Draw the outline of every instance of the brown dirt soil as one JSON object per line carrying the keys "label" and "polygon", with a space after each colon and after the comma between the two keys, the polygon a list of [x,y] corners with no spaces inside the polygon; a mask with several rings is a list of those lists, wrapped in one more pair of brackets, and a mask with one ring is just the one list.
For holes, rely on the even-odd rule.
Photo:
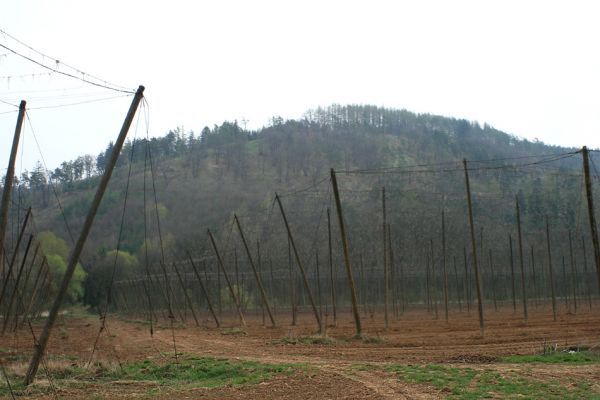
{"label": "brown dirt soil", "polygon": [[[592,382],[600,382],[600,364],[578,365],[508,364],[495,362],[497,358],[506,355],[539,353],[545,345],[594,347],[600,345],[600,314],[597,308],[572,314],[562,312],[557,322],[553,322],[551,309],[531,306],[528,324],[523,323],[522,315],[513,312],[512,308],[497,312],[486,310],[485,338],[480,336],[476,310],[466,313],[452,312],[448,324],[443,319],[443,312],[437,320],[423,309],[414,309],[405,313],[391,323],[390,329],[384,331],[382,315],[362,315],[365,340],[354,338],[354,325],[349,312],[341,314],[337,327],[328,327],[327,335],[335,341],[331,344],[301,344],[299,339],[314,334],[316,329],[312,313],[301,313],[297,326],[291,326],[289,314],[277,313],[277,327],[263,327],[261,317],[253,313],[247,316],[248,327],[243,330],[228,328],[216,329],[206,315],[201,328],[193,326],[193,319],[186,327],[179,323],[171,330],[168,322],[157,325],[151,338],[148,324],[115,317],[108,318],[106,330],[102,333],[94,359],[106,364],[147,359],[160,360],[172,357],[174,334],[178,352],[193,355],[257,361],[268,363],[302,363],[308,366],[306,371],[299,371],[291,376],[279,376],[261,384],[213,389],[176,389],[160,387],[155,382],[122,382],[74,385],[59,389],[59,398],[137,398],[312,399],[414,399],[443,398],[444,394],[430,387],[405,383],[380,368],[356,368],[356,364],[371,365],[445,363],[453,365],[516,371],[531,377],[554,379],[568,383],[584,378]],[[88,362],[100,322],[85,316],[64,317],[55,329],[48,348],[48,359],[52,362],[83,364]],[[0,338],[0,347],[11,350],[2,354],[3,362],[13,371],[23,374],[32,348],[31,335],[27,329]],[[44,376],[40,370],[38,385],[44,385]],[[231,320],[222,325],[235,326],[235,321]]]}

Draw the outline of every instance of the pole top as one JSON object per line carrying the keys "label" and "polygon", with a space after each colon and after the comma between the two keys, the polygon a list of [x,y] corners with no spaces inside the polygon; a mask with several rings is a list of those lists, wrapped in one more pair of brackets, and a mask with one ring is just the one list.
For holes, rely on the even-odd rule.
{"label": "pole top", "polygon": [[21,100],[19,107],[20,110],[24,110],[26,106],[26,102],[25,100]]}

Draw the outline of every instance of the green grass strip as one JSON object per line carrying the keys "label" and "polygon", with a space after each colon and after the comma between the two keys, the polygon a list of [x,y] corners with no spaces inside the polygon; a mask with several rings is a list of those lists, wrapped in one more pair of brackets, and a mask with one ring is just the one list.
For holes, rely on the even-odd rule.
{"label": "green grass strip", "polygon": [[408,382],[429,385],[434,387],[450,399],[479,399],[483,398],[528,399],[600,399],[600,393],[594,392],[590,383],[583,380],[573,382],[567,387],[555,380],[540,381],[527,378],[514,371],[509,371],[503,374],[491,369],[479,370],[468,368],[460,368],[438,365],[426,365],[422,366],[408,365],[398,365],[387,368],[392,372],[396,373],[400,380]]}

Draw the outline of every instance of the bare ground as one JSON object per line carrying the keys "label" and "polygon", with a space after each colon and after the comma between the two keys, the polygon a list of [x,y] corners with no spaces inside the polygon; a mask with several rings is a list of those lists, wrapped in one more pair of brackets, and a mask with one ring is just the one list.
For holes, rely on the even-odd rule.
{"label": "bare ground", "polygon": [[[388,331],[383,329],[382,315],[363,315],[364,333],[369,340],[356,339],[351,313],[342,313],[336,327],[328,326],[327,335],[334,340],[333,344],[301,344],[298,339],[314,334],[316,326],[310,313],[302,313],[296,326],[290,326],[291,319],[288,314],[278,313],[276,327],[264,327],[260,315],[248,315],[249,326],[244,330],[226,328],[216,329],[208,318],[202,321],[203,327],[196,327],[188,320],[188,327],[177,323],[172,331],[168,322],[161,322],[150,336],[149,324],[111,317],[108,321],[107,330],[102,334],[94,360],[107,364],[130,361],[170,359],[174,354],[173,333],[178,353],[275,363],[300,363],[307,366],[290,376],[278,376],[268,381],[255,385],[209,389],[183,387],[178,389],[162,387],[155,382],[123,382],[76,384],[58,388],[59,398],[134,398],[307,399],[427,399],[444,398],[446,394],[428,386],[411,384],[400,381],[383,367],[393,364],[416,364],[439,363],[517,372],[538,379],[554,379],[568,386],[584,378],[589,382],[600,382],[600,365],[530,364],[509,364],[497,362],[497,358],[506,355],[539,353],[544,346],[555,345],[559,347],[596,347],[600,342],[600,314],[597,309],[580,311],[576,314],[562,313],[554,323],[549,308],[532,308],[527,324],[512,308],[496,312],[487,309],[485,337],[481,338],[476,312],[451,312],[448,324],[444,321],[442,312],[439,319],[421,309],[408,311],[392,322]],[[55,329],[48,350],[49,363],[58,362],[82,365],[89,360],[100,322],[88,317],[66,316]],[[25,329],[17,333],[0,338],[0,346],[11,351],[5,352],[3,361],[10,370],[23,374],[32,348],[31,334]],[[48,384],[40,370],[38,385]],[[232,319],[223,325],[236,326]],[[593,388],[600,393],[598,383]],[[366,365],[375,368],[357,368]]]}

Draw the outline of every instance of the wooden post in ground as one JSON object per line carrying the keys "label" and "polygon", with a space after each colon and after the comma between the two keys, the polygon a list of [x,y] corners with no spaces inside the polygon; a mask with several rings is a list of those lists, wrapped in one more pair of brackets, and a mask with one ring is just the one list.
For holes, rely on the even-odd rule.
{"label": "wooden post in ground", "polygon": [[292,321],[291,325],[294,326],[297,324],[297,309],[295,277],[294,271],[292,266],[291,243],[288,235],[288,270],[289,274],[290,294],[290,300],[292,316]]}
{"label": "wooden post in ground", "polygon": [[[261,240],[257,239],[257,258],[258,274],[260,277],[262,282],[263,279],[262,268],[262,260],[260,248],[260,241]],[[262,325],[266,327],[265,318],[265,310],[263,306],[261,306],[261,313]]]}
{"label": "wooden post in ground", "polygon": [[570,260],[571,272],[572,274],[571,279],[572,287],[572,291],[574,306],[574,313],[577,313],[578,306],[577,299],[577,271],[576,266],[573,249],[572,240],[571,230],[569,228],[568,235],[569,240]]}
{"label": "wooden post in ground", "polygon": [[[19,289],[19,285],[21,278],[26,262],[30,247],[33,239],[33,235],[30,235],[28,240],[24,254],[22,260],[21,265],[18,271],[14,286],[6,311],[2,329],[2,336],[4,335],[9,321],[11,318],[11,312],[17,293]],[[15,314],[17,311],[15,309]]]}
{"label": "wooden post in ground", "polygon": [[395,271],[394,253],[392,243],[391,230],[391,226],[389,223],[387,227],[388,235],[387,233],[388,244],[388,248],[389,266],[391,287],[392,303],[393,313],[396,320],[399,318],[399,313],[397,301],[397,279]]}
{"label": "wooden post in ground", "polygon": [[103,196],[110,179],[136,111],[143,97],[144,86],[140,86],[135,95],[113,149],[91,205],[78,240],[70,256],[66,270],[56,298],[51,308],[45,325],[37,343],[24,381],[24,385],[29,385],[33,381],[44,353],[53,327],[79,259]]}
{"label": "wooden post in ground", "polygon": [[512,237],[509,233],[509,247],[510,255],[509,253],[510,259],[511,279],[513,310],[516,314],[516,291],[515,282],[514,265],[513,246]]}
{"label": "wooden post in ground", "polygon": [[346,268],[347,276],[351,297],[353,315],[355,323],[356,333],[357,336],[362,336],[362,331],[361,324],[357,301],[355,285],[351,266],[348,241],[346,235],[345,227],[343,219],[343,216],[335,171],[332,167],[330,172],[334,195],[337,212],[339,223],[343,249],[344,259]]}
{"label": "wooden post in ground", "polygon": [[330,272],[331,294],[332,305],[333,319],[333,325],[337,327],[337,319],[335,281],[336,276],[333,264],[332,244],[331,225],[330,210],[328,206],[327,211],[327,215],[328,237],[328,244],[329,266]]}
{"label": "wooden post in ground", "polygon": [[518,196],[515,196],[516,206],[516,215],[518,232],[519,250],[519,258],[521,274],[522,291],[522,295],[524,319],[526,323],[528,319],[527,300],[527,293],[526,289],[525,276],[523,254],[523,250],[521,229],[520,208],[519,203]]}
{"label": "wooden post in ground", "polygon": [[[44,256],[36,274],[36,277],[34,281],[28,303],[24,308],[24,312],[22,321],[21,326],[26,322],[27,316],[36,297],[37,293],[39,289],[38,284],[40,281],[39,279],[42,274],[42,269],[46,266],[46,257]],[[16,331],[16,326],[15,329]]]}
{"label": "wooden post in ground", "polygon": [[592,306],[592,302],[591,291],[590,285],[588,277],[587,260],[586,248],[585,243],[585,238],[583,234],[582,237],[582,250],[583,254],[584,278],[586,293],[589,309],[591,310]]}
{"label": "wooden post in ground", "polygon": [[13,141],[3,188],[2,199],[0,205],[0,265],[3,264],[4,259],[3,254],[4,250],[5,234],[8,221],[8,215],[15,171],[15,165],[22,127],[25,114],[26,103],[23,99],[20,104]]}
{"label": "wooden post in ground", "polygon": [[589,168],[589,155],[587,147],[585,145],[582,149],[582,153],[584,174],[588,211],[591,233],[592,242],[594,251],[594,257],[596,268],[598,287],[600,292],[600,248],[598,230],[596,223],[595,213],[593,201],[593,194]]}
{"label": "wooden post in ground", "polygon": [[445,214],[443,210],[442,212],[442,257],[443,275],[444,283],[443,281],[444,289],[445,316],[446,323],[449,321],[448,308],[448,284],[446,264],[446,238],[445,229],[446,231],[445,224]]}
{"label": "wooden post in ground", "polygon": [[246,253],[255,276],[256,282],[260,292],[263,306],[265,307],[269,316],[272,326],[276,325],[263,285],[255,265],[249,248],[242,230],[241,225],[238,218],[236,214],[234,214],[234,220],[238,228]]}
{"label": "wooden post in ground", "polygon": [[[8,264],[6,270],[7,271],[4,277],[4,281],[0,293],[0,305],[2,305],[6,291],[9,280],[12,275],[12,269],[14,265],[18,252],[29,218],[31,214],[31,207],[29,207],[22,225],[17,238],[14,250],[9,263]],[[2,253],[2,261],[6,258]]]}
{"label": "wooden post in ground", "polygon": [[550,239],[549,224],[548,217],[546,214],[546,237],[547,241],[548,261],[549,274],[551,290],[552,304],[553,315],[553,319],[556,323],[557,317],[556,306],[556,302],[554,282],[553,273],[552,261],[551,248]]}
{"label": "wooden post in ground", "polygon": [[363,260],[363,256],[362,251],[359,255],[359,278],[361,283],[360,288],[361,298],[363,305],[363,312],[366,317],[368,313],[367,302],[367,295],[366,291],[365,278]]}
{"label": "wooden post in ground", "polygon": [[534,249],[533,245],[531,245],[530,250],[530,254],[532,270],[533,286],[534,298],[535,302],[534,302],[536,309],[538,305],[538,298],[539,292],[538,294],[536,275],[535,264]]}
{"label": "wooden post in ground", "polygon": [[241,323],[243,327],[246,327],[246,323],[242,312],[241,307],[240,301],[234,290],[225,268],[214,238],[209,228],[207,232],[217,259],[218,265],[223,275],[227,285],[230,292],[231,297],[235,306]]}
{"label": "wooden post in ground", "polygon": [[172,264],[177,276],[179,282],[181,287],[184,294],[185,299],[189,307],[196,325],[197,327],[200,326],[198,319],[194,310],[192,302],[187,291],[184,283],[179,271],[175,262],[172,263]]}
{"label": "wooden post in ground", "polygon": [[497,312],[498,311],[497,302],[496,286],[496,282],[493,264],[492,251],[491,249],[488,249],[489,264],[491,276],[492,296],[494,306],[494,310]]}
{"label": "wooden post in ground", "polygon": [[455,275],[456,285],[456,291],[457,299],[459,307],[459,311],[462,312],[462,303],[461,298],[462,296],[460,292],[460,288],[459,279],[458,275],[457,268],[456,256],[453,256],[453,267]]}
{"label": "wooden post in ground", "polygon": [[205,296],[209,310],[216,324],[217,328],[220,328],[220,323],[211,302],[210,297],[203,282],[192,258],[189,252],[187,252],[188,258],[198,282]]}
{"label": "wooden post in ground", "polygon": [[[319,252],[318,247],[315,251],[315,264],[316,268],[315,270],[316,274],[315,279],[316,279],[317,293],[317,302],[318,304],[320,321],[324,320],[323,319],[322,295],[321,290],[320,266],[319,263]],[[323,324],[321,329],[323,329],[324,334],[326,329],[326,324]]]}
{"label": "wooden post in ground", "polygon": [[384,286],[384,329],[388,330],[389,326],[388,310],[389,302],[389,273],[387,255],[387,227],[386,204],[386,200],[385,187],[382,187],[382,232],[383,264]]}
{"label": "wooden post in ground", "polygon": [[472,210],[472,204],[467,162],[464,158],[463,163],[465,175],[467,197],[468,209],[468,214],[471,236],[473,259],[473,264],[475,275],[478,303],[478,308],[480,331],[483,338],[484,332],[485,327],[484,320],[484,315],[482,299],[482,291],[480,278],[477,259],[477,251]]}
{"label": "wooden post in ground", "polygon": [[566,273],[566,268],[565,257],[563,254],[562,259],[562,281],[563,285],[562,285],[565,308],[569,313],[570,311],[570,304],[569,300],[568,283]]}
{"label": "wooden post in ground", "polygon": [[[275,193],[275,198],[279,206],[289,240],[293,250],[295,258],[303,280],[304,286],[310,302],[318,325],[319,333],[324,333],[323,326],[319,311],[317,309],[308,281],[306,274],[293,238],[281,201],[278,195]],[[320,293],[319,294],[319,304],[320,302]],[[320,284],[318,287],[320,292]],[[318,263],[318,257],[317,260]]]}
{"label": "wooden post in ground", "polygon": [[438,294],[437,279],[437,275],[435,265],[434,250],[433,239],[430,239],[431,263],[431,282],[433,301],[435,317],[436,321],[439,317],[438,312]]}
{"label": "wooden post in ground", "polygon": [[467,311],[470,313],[471,304],[469,279],[467,255],[466,246],[465,247],[464,245],[463,250],[464,269],[465,273],[464,289],[465,298],[467,305]]}

